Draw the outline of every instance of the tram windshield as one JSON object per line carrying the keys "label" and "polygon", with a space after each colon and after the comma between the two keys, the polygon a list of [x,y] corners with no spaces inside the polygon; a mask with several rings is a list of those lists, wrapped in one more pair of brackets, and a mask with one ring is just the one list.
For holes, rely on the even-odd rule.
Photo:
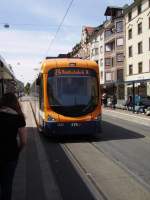
{"label": "tram windshield", "polygon": [[[98,104],[98,83],[96,75],[96,73],[92,73],[88,70],[85,74],[83,69],[81,74],[80,75],[80,71],[78,71],[71,73],[71,71],[63,73],[54,73],[52,77],[49,73],[48,80],[48,97],[49,103],[52,109],[59,114],[61,114],[67,116],[79,116],[87,114],[91,112],[95,109]],[[94,70],[91,71],[95,72]]]}

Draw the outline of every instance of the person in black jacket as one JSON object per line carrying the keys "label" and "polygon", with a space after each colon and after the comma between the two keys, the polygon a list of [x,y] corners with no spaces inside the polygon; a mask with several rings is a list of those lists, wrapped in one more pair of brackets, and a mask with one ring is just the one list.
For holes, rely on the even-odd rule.
{"label": "person in black jacket", "polygon": [[115,94],[112,96],[111,102],[112,104],[112,109],[115,109],[116,107],[117,102],[117,98]]}
{"label": "person in black jacket", "polygon": [[132,110],[133,108],[133,99],[131,95],[130,96],[129,95],[126,103],[127,109],[128,110]]}
{"label": "person in black jacket", "polygon": [[[27,137],[25,129],[26,124],[24,115],[21,109],[20,105],[16,96],[12,93],[7,93],[1,98],[0,103],[0,192],[1,190],[0,196],[0,200],[9,200],[11,199],[12,187],[13,179],[19,155],[19,153],[23,147],[26,143],[27,139]],[[18,141],[17,136],[19,139],[19,144]]]}

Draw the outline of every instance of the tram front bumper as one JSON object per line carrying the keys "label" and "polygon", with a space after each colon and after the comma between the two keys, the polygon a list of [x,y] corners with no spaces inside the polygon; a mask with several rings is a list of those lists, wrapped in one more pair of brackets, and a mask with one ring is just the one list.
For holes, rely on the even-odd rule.
{"label": "tram front bumper", "polygon": [[45,124],[44,131],[46,135],[90,135],[101,132],[101,120],[92,120],[94,121],[78,122],[46,122]]}

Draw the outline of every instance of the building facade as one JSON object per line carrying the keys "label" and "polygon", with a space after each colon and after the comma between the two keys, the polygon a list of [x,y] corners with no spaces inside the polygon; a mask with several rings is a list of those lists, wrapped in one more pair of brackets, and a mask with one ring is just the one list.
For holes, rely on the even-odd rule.
{"label": "building facade", "polygon": [[150,0],[135,0],[134,3],[129,6],[125,11],[125,16],[126,38],[126,54],[125,75],[125,81],[127,82],[126,87],[126,96],[131,94],[133,90],[131,84],[134,80],[135,94],[142,96],[150,96]]}
{"label": "building facade", "polygon": [[73,47],[72,52],[69,53],[69,55],[71,55],[73,57],[80,57],[84,59],[90,59],[90,48],[91,48],[90,44],[91,46],[90,42],[90,38],[95,29],[94,27],[89,27],[85,26],[82,28],[81,39],[80,43],[77,44]]}
{"label": "building facade", "polygon": [[121,7],[107,7],[106,11],[105,12],[106,20],[104,24],[104,52],[105,50],[104,57],[104,63],[105,79],[105,83],[104,85],[108,94],[108,95],[112,95],[116,93],[118,99],[123,99],[124,97],[124,83],[123,85],[124,77],[124,72],[125,52],[125,36],[124,21],[123,8]]}
{"label": "building facade", "polygon": [[90,59],[96,61],[99,66],[100,82],[101,85],[105,84],[104,83],[105,78],[104,77],[104,30],[103,25],[101,25],[97,27],[96,26],[95,30],[91,36],[90,41],[91,45],[89,46],[91,47],[90,50]]}

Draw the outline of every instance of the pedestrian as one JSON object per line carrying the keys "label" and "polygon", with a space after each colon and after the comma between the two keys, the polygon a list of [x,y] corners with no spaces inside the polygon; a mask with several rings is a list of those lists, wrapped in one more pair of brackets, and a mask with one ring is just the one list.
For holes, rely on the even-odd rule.
{"label": "pedestrian", "polygon": [[130,110],[131,109],[132,111],[133,107],[133,102],[132,97],[133,96],[129,95],[126,103],[127,109],[128,110]]}
{"label": "pedestrian", "polygon": [[106,106],[107,108],[107,94],[105,93],[103,93],[102,98],[102,102],[105,108]]}
{"label": "pedestrian", "polygon": [[22,149],[26,143],[27,139],[26,131],[25,130],[25,126],[26,124],[24,115],[21,109],[21,107],[16,96],[12,93],[8,93],[4,94],[0,101],[0,192],[1,190],[0,196],[0,200],[11,200],[12,187],[13,179],[19,155],[19,153]]}
{"label": "pedestrian", "polygon": [[112,96],[111,105],[112,103],[112,108],[115,109],[116,107],[117,102],[117,98],[115,94]]}

